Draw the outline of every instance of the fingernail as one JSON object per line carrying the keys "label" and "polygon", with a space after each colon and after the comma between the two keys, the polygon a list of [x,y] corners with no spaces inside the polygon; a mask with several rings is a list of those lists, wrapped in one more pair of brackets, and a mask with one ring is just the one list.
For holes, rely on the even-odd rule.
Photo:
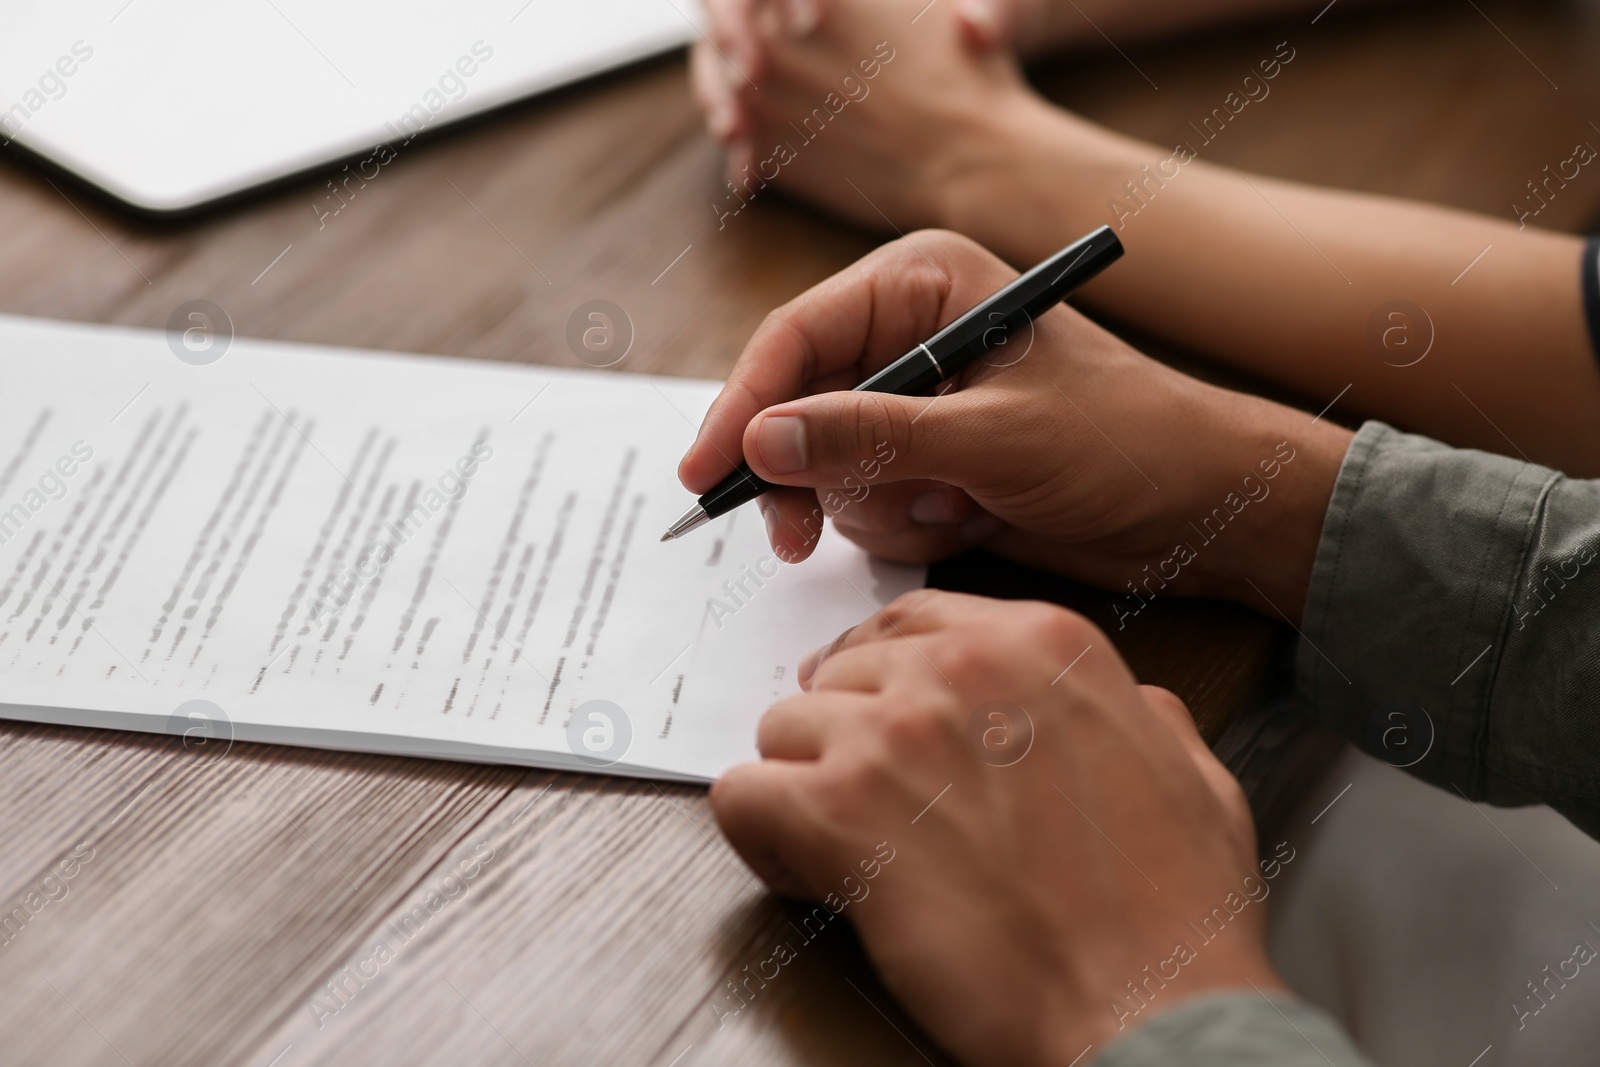
{"label": "fingernail", "polygon": [[830,646],[825,644],[814,650],[803,658],[797,669],[797,681],[802,687],[808,684]]}
{"label": "fingernail", "polygon": [[801,37],[809,35],[816,27],[820,20],[820,12],[817,0],[789,0],[786,4],[788,31],[791,36]]}
{"label": "fingernail", "polygon": [[774,506],[763,502],[760,507],[766,529],[767,537],[770,545],[776,546],[779,517],[777,510]]}
{"label": "fingernail", "polygon": [[963,539],[970,543],[980,542],[992,536],[1000,530],[1004,525],[1003,521],[991,514],[982,513],[966,521],[962,526],[960,531]]}
{"label": "fingernail", "polygon": [[788,474],[803,470],[807,467],[804,418],[792,416],[775,416],[764,419],[756,434],[756,445],[762,461],[775,474]]}
{"label": "fingernail", "polygon": [[933,490],[916,497],[912,502],[909,509],[909,516],[914,522],[932,525],[948,525],[958,521],[959,515],[956,504],[947,490]]}

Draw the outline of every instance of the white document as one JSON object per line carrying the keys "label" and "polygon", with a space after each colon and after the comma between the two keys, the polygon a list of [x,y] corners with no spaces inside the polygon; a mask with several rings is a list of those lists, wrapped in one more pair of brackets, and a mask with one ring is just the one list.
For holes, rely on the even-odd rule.
{"label": "white document", "polygon": [[808,562],[790,567],[772,557],[756,508],[743,508],[673,543],[658,536],[692,502],[674,472],[718,384],[596,371],[570,371],[237,340],[210,366],[181,361],[165,333],[0,317],[0,357],[8,416],[0,422],[0,718],[189,734],[193,752],[215,753],[233,739],[705,781],[754,755],[755,725],[767,705],[796,689],[793,667],[804,654],[925,579],[924,570],[876,562],[829,530]]}

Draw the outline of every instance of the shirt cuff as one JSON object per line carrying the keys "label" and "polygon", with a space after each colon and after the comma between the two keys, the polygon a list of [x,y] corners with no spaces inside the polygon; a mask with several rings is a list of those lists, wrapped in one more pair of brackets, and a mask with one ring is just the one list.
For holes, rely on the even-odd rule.
{"label": "shirt cuff", "polygon": [[1210,995],[1187,1001],[1158,1015],[1122,1036],[1091,1062],[1091,1067],[1244,1067],[1368,1067],[1369,1062],[1328,1015],[1304,1002],[1252,992]]}
{"label": "shirt cuff", "polygon": [[1559,475],[1548,469],[1403,433],[1378,422],[1367,422],[1355,436],[1341,467],[1319,541],[1296,657],[1297,690],[1321,721],[1381,760],[1470,797],[1519,804],[1537,799],[1533,790],[1506,779],[1488,781],[1489,712],[1496,676],[1511,624],[1517,587],[1538,528],[1542,504]]}

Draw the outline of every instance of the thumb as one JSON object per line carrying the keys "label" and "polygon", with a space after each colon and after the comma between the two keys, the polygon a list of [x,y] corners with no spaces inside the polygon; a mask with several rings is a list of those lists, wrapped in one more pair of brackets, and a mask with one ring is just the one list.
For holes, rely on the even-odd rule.
{"label": "thumb", "polygon": [[777,484],[818,488],[833,488],[911,479],[931,479],[961,486],[966,480],[963,468],[971,463],[960,439],[961,426],[981,425],[981,420],[960,417],[970,405],[961,393],[932,397],[907,397],[881,393],[848,391],[819,394],[765,409],[747,425],[742,451],[753,470],[764,479]]}

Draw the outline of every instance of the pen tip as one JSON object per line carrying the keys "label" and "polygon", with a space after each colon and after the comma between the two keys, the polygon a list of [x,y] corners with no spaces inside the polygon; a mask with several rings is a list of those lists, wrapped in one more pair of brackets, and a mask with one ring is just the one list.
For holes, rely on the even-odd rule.
{"label": "pen tip", "polygon": [[710,521],[709,517],[702,506],[696,504],[670,526],[665,534],[661,538],[662,542],[674,540]]}

